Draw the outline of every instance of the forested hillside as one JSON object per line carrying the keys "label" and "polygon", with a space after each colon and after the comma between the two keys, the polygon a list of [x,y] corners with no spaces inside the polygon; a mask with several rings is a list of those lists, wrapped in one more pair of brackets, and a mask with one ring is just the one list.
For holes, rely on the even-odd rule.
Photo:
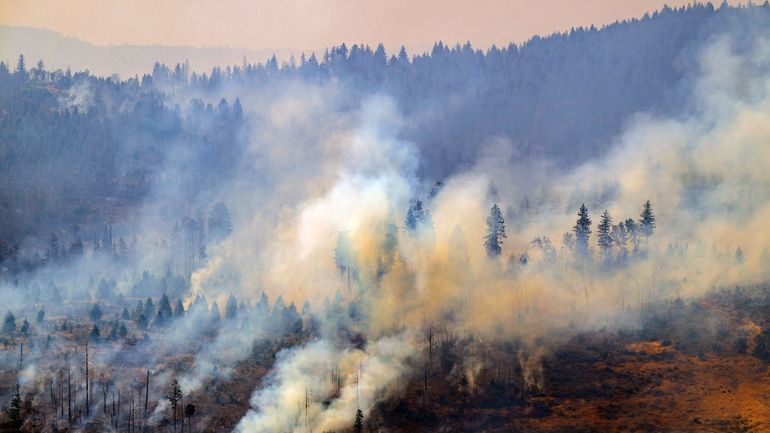
{"label": "forested hillside", "polygon": [[342,44],[318,55],[311,55],[279,65],[275,58],[265,64],[244,64],[211,71],[202,75],[187,72],[185,65],[157,65],[145,76],[119,80],[66,71],[50,71],[33,59],[20,59],[17,65],[0,64],[0,235],[4,251],[30,238],[46,238],[51,230],[72,230],[73,225],[98,225],[121,219],[162,183],[180,185],[181,196],[190,200],[220,183],[235,170],[253,131],[260,128],[260,113],[244,113],[237,96],[243,92],[270,97],[273,88],[299,81],[313,85],[333,85],[344,89],[340,109],[355,109],[366,96],[379,92],[394,98],[406,121],[400,137],[417,143],[421,177],[432,184],[475,162],[484,143],[497,137],[512,141],[518,159],[542,158],[555,161],[559,166],[572,166],[606,151],[629,118],[639,112],[667,115],[694,110],[685,103],[702,44],[727,36],[739,54],[754,39],[769,32],[770,6],[739,8],[700,5],[677,10],[666,9],[652,15],[602,28],[576,29],[568,33],[534,38],[527,43],[482,51],[467,45],[450,47],[438,42],[430,53],[411,55],[404,50],[389,56],[384,48]]}

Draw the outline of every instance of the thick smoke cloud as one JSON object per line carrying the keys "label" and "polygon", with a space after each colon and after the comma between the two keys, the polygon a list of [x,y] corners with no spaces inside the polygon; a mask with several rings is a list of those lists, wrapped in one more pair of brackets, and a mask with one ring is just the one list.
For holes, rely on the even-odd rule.
{"label": "thick smoke cloud", "polygon": [[[296,207],[298,216],[281,227],[268,251],[274,265],[260,283],[296,301],[329,297],[346,286],[336,277],[331,256],[339,232],[346,232],[358,260],[357,291],[345,295],[365,301],[367,318],[357,325],[372,339],[361,356],[378,358],[380,339],[398,339],[403,328],[415,335],[437,323],[491,338],[516,335],[529,341],[568,329],[588,329],[601,326],[631,326],[641,305],[666,299],[697,296],[712,288],[760,281],[767,269],[760,257],[770,241],[765,225],[770,207],[766,161],[770,160],[768,45],[761,39],[746,56],[733,53],[730,38],[721,38],[703,49],[692,110],[670,119],[638,114],[608,154],[563,174],[541,178],[529,167],[511,162],[512,152],[503,139],[489,144],[490,158],[483,158],[474,168],[445,180],[443,188],[428,203],[433,227],[412,237],[401,228],[394,262],[385,276],[375,279],[377,259],[382,257],[384,237],[376,228],[386,221],[401,225],[401,214],[393,215],[393,209],[407,209],[409,197],[427,197],[427,188],[412,177],[413,157],[410,145],[372,131],[398,131],[392,126],[371,128],[371,117],[363,115],[359,132],[341,136],[346,163],[328,188]],[[351,354],[326,348],[325,340],[286,352],[275,373],[253,397],[254,411],[241,421],[239,431],[309,431],[346,428],[356,408],[350,407],[339,416],[337,406],[319,412],[315,399],[307,426],[295,408],[306,387],[323,388],[305,371],[331,364],[342,364],[345,386],[352,387],[358,365],[345,361]],[[589,270],[574,267],[567,253],[551,262],[528,242],[542,235],[556,241],[574,224],[576,208],[582,203],[588,204],[595,227],[604,208],[617,218],[637,218],[644,200],[651,200],[658,218],[658,230],[649,241],[647,256],[608,271],[596,264]],[[529,255],[530,263],[510,274],[502,260],[488,260],[481,242],[485,233],[484,217],[492,201],[504,203],[534,192],[519,188],[529,176],[540,180],[551,195],[552,209],[510,232],[503,251]],[[541,347],[520,356],[527,382],[538,382]],[[378,396],[392,391],[393,373],[369,379]],[[385,362],[399,365],[406,356],[397,351]],[[669,243],[687,251],[683,255],[665,251]],[[735,251],[739,246],[747,260],[736,262]],[[367,399],[359,405],[367,411],[374,402]],[[487,193],[493,185],[498,198]],[[377,99],[362,111],[370,112]],[[547,161],[532,166],[549,167]]]}
{"label": "thick smoke cloud", "polygon": [[[73,293],[104,273],[115,275],[117,292],[129,293],[130,278],[144,268],[161,274],[171,258],[159,238],[169,220],[201,211],[207,203],[222,200],[232,210],[234,229],[229,237],[213,245],[190,279],[191,290],[183,296],[188,316],[175,322],[162,340],[139,342],[134,362],[138,370],[149,365],[156,372],[154,390],[160,396],[174,369],[172,359],[181,352],[194,351],[193,367],[179,377],[186,392],[200,390],[208,379],[227,377],[236,362],[249,356],[251,343],[270,329],[269,317],[237,317],[244,325],[222,328],[209,342],[199,343],[210,331],[211,311],[192,308],[198,295],[225,306],[230,295],[255,305],[263,292],[297,306],[307,301],[319,325],[318,338],[280,352],[272,372],[252,396],[251,409],[237,427],[242,432],[323,431],[347,428],[359,407],[366,417],[377,403],[402,391],[400,383],[424,363],[425,334],[435,327],[486,341],[520,338],[526,344],[518,356],[526,383],[536,387],[542,383],[541,359],[554,342],[571,332],[602,327],[633,327],[644,304],[699,295],[712,288],[760,281],[769,271],[761,253],[770,243],[770,176],[766,170],[770,152],[770,44],[761,39],[744,55],[734,52],[730,38],[721,38],[703,47],[689,111],[665,119],[640,112],[606,155],[561,173],[550,161],[520,159],[515,146],[502,136],[480,143],[482,157],[469,168],[442,180],[440,187],[417,176],[421,156],[415,143],[403,138],[402,131],[415,127],[388,95],[370,94],[358,101],[343,81],[311,84],[296,78],[259,91],[228,82],[217,94],[195,94],[179,89],[169,90],[167,103],[187,107],[194,97],[216,105],[220,98],[240,99],[246,121],[236,140],[242,156],[233,173],[215,173],[226,180],[197,197],[180,196],[191,168],[205,171],[205,164],[197,165],[195,152],[176,146],[167,150],[161,185],[151,193],[141,210],[121,223],[138,229],[144,255],[128,267],[112,266],[93,255],[70,265],[44,269],[30,285],[44,286],[53,279]],[[596,229],[601,211],[607,209],[617,221],[638,217],[643,201],[651,200],[659,222],[656,233],[645,244],[646,253],[610,266],[603,265],[596,250]],[[561,236],[575,224],[577,208],[585,202],[593,218],[592,259],[580,264]],[[504,209],[509,231],[500,257],[489,258],[484,247],[487,213],[494,202]],[[406,211],[416,198],[428,209],[428,217],[413,230],[405,226]],[[27,304],[16,287],[3,286],[0,291],[13,308]],[[97,349],[95,364],[110,365],[122,352]],[[533,212],[523,213],[519,202],[538,195],[548,197]],[[479,367],[471,353],[463,371],[472,389]],[[85,104],[88,88],[76,88],[61,104]],[[41,369],[31,362],[21,376],[31,385]],[[531,240],[548,236],[554,251],[534,246]],[[746,259],[738,262],[734,254],[739,246]],[[154,417],[159,420],[164,406],[160,405]],[[73,298],[90,299],[89,292]]]}

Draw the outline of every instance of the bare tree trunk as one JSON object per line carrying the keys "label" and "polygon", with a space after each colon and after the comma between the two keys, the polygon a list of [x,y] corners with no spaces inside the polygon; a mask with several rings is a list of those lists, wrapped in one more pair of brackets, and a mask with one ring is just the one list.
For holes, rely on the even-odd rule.
{"label": "bare tree trunk", "polygon": [[144,416],[145,420],[146,420],[148,408],[148,404],[149,388],[150,373],[147,369],[146,382],[145,397]]}
{"label": "bare tree trunk", "polygon": [[107,414],[107,400],[106,402],[107,397],[108,385],[109,385],[106,377],[106,374],[103,374],[102,382],[103,404],[103,413],[106,418]]}
{"label": "bare tree trunk", "polygon": [[85,370],[86,378],[85,376],[86,390],[86,417],[88,417],[90,413],[89,392],[89,369],[88,340],[88,336],[86,336],[85,351]]}
{"label": "bare tree trunk", "polygon": [[180,406],[179,404],[181,415],[181,424],[180,429],[181,427],[181,433],[184,433],[184,410],[183,397],[184,396],[180,397]]}
{"label": "bare tree trunk", "polygon": [[120,414],[121,400],[121,396],[120,389],[118,389],[118,397],[117,406],[116,431],[119,427]]}
{"label": "bare tree trunk", "polygon": [[72,420],[72,401],[71,396],[72,398],[71,383],[71,371],[68,365],[68,372],[67,370],[68,380],[68,423],[71,424]]}

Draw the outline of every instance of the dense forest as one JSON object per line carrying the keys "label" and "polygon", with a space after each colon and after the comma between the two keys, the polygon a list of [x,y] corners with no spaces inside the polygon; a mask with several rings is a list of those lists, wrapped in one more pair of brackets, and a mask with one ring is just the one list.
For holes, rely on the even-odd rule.
{"label": "dense forest", "polygon": [[482,143],[500,136],[514,143],[517,160],[548,159],[569,167],[607,151],[631,114],[639,112],[670,114],[690,109],[686,100],[702,43],[728,35],[737,52],[744,51],[752,39],[767,32],[768,4],[745,8],[717,7],[707,4],[675,9],[666,8],[643,18],[621,22],[602,28],[579,28],[563,34],[535,38],[523,44],[478,51],[469,44],[452,47],[437,42],[430,53],[410,55],[403,50],[388,56],[382,46],[343,45],[279,65],[275,58],[266,63],[230,66],[202,74],[189,71],[185,65],[166,66],[157,63],[150,74],[126,79],[92,76],[88,72],[48,71],[43,64],[21,57],[16,65],[0,64],[0,214],[3,257],[31,237],[47,243],[50,231],[68,235],[75,224],[88,228],[87,240],[101,234],[103,227],[135,209],[159,184],[174,183],[185,200],[213,190],[237,170],[252,129],[263,128],[261,113],[243,113],[238,94],[258,92],[269,99],[275,88],[299,81],[319,85],[331,83],[344,89],[339,109],[356,109],[366,95],[380,93],[394,97],[407,122],[400,134],[418,144],[421,177],[429,182],[439,181],[477,160]]}

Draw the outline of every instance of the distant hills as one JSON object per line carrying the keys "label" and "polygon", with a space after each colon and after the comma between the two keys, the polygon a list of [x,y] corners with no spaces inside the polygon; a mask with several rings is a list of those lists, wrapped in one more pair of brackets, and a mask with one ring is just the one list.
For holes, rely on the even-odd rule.
{"label": "distant hills", "polygon": [[155,61],[170,64],[183,63],[188,59],[193,70],[204,71],[216,66],[242,64],[244,56],[248,62],[263,62],[275,54],[280,58],[289,58],[293,52],[286,50],[260,50],[226,47],[206,47],[142,45],[97,46],[73,37],[69,37],[53,31],[26,27],[0,26],[0,60],[13,65],[20,54],[24,54],[30,67],[42,59],[48,70],[70,68],[74,71],[88,69],[92,74],[109,76],[116,73],[125,78],[150,72]]}

